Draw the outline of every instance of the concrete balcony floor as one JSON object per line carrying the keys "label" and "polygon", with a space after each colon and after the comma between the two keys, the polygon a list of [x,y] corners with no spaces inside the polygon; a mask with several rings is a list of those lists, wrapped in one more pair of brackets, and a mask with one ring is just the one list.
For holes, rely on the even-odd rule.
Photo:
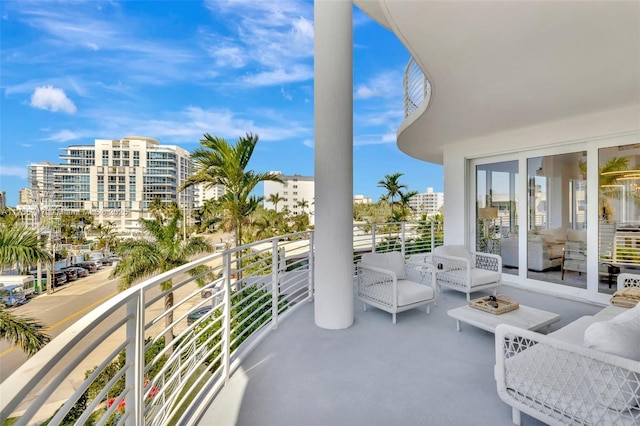
{"label": "concrete balcony floor", "polygon": [[[373,308],[363,311],[362,305],[356,298],[354,323],[349,329],[333,331],[315,327],[313,302],[296,312],[261,342],[243,362],[226,387],[209,407],[199,425],[500,425],[511,425],[511,408],[499,399],[494,378],[495,351],[494,334],[463,324],[461,333],[456,331],[456,321],[447,315],[447,310],[466,304],[465,294],[445,289],[428,316],[422,308],[399,313],[396,326],[392,323],[390,314]],[[520,303],[560,314],[561,321],[551,326],[553,331],[584,315],[591,315],[601,310],[598,306],[530,292],[505,285],[497,291],[509,296]],[[522,424],[527,426],[543,424],[523,413]],[[491,293],[478,292],[471,297],[479,297]]]}

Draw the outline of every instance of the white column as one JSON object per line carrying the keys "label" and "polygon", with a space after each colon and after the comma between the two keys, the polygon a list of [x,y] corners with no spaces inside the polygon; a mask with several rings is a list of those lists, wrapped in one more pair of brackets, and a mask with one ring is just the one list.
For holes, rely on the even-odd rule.
{"label": "white column", "polygon": [[350,327],[353,323],[353,199],[353,86],[352,71],[353,65],[352,10],[353,4],[351,0],[322,1],[316,0],[314,5],[314,78],[315,158],[315,247],[315,322],[317,326],[328,329],[342,329]]}

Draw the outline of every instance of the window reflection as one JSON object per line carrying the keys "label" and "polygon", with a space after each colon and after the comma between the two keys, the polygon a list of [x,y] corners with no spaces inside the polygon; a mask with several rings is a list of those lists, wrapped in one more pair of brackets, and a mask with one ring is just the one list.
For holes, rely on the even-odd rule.
{"label": "window reflection", "polygon": [[615,280],[618,273],[623,272],[640,273],[640,154],[640,144],[604,148],[599,150],[599,198],[598,202],[599,220],[599,273],[604,277],[606,284],[598,286],[600,291],[610,293],[615,289]]}
{"label": "window reflection", "polygon": [[586,289],[587,255],[586,236],[587,218],[586,151],[549,156],[535,157],[527,159],[528,194],[527,241],[527,277]]}

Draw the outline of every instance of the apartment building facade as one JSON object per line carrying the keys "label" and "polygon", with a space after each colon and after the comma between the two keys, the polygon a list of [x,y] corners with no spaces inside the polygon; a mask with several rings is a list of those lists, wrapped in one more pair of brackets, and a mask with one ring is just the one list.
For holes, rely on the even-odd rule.
{"label": "apartment building facade", "polygon": [[297,175],[284,175],[279,171],[272,171],[269,173],[278,174],[284,183],[269,181],[264,181],[264,205],[265,209],[276,209],[276,206],[268,200],[271,195],[277,193],[283,200],[278,203],[277,207],[277,211],[281,212],[285,209],[289,210],[292,214],[306,213],[310,214],[310,221],[313,225],[314,219],[315,182],[313,177]]}
{"label": "apartment building facade", "polygon": [[177,145],[161,145],[157,139],[140,136],[128,136],[119,140],[96,139],[94,145],[72,145],[62,149],[61,164],[43,163],[29,165],[29,182],[32,195],[32,204],[45,201],[64,212],[90,211],[96,224],[112,223],[120,235],[132,235],[139,230],[138,218],[150,218],[149,205],[156,197],[165,202],[175,202],[188,213],[193,208],[195,189],[189,188],[181,192],[177,189],[193,171],[189,152]]}
{"label": "apartment building facade", "polygon": [[409,206],[415,214],[420,215],[424,213],[428,217],[436,215],[444,205],[444,192],[434,192],[433,187],[428,187],[425,192],[414,195],[409,201]]}

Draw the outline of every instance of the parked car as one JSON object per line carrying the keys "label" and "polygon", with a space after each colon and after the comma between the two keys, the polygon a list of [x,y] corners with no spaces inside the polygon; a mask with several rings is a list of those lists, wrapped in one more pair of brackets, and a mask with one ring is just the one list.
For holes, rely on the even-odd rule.
{"label": "parked car", "polygon": [[11,284],[5,285],[0,282],[0,305],[7,306],[15,306],[23,304],[27,302],[27,301],[23,287],[19,284]]}
{"label": "parked car", "polygon": [[121,258],[114,256],[110,256],[101,259],[101,262],[103,266],[112,266],[115,262],[119,262],[121,259]]}
{"label": "parked car", "polygon": [[87,269],[80,267],[72,266],[64,269],[73,270],[76,272],[77,278],[80,278],[85,277],[89,275],[89,271]]}
{"label": "parked car", "polygon": [[211,305],[207,305],[200,308],[188,314],[187,319],[187,324],[191,324],[203,316],[207,314],[212,310],[212,306]]}
{"label": "parked car", "polygon": [[58,286],[63,284],[67,282],[68,281],[66,272],[60,271],[59,271],[54,274],[53,279],[53,287]]}
{"label": "parked car", "polygon": [[98,267],[95,261],[84,261],[80,262],[77,262],[72,266],[79,267],[86,269],[89,273],[93,273],[97,271]]}
{"label": "parked car", "polygon": [[59,270],[67,275],[67,282],[73,281],[77,280],[78,277],[76,271],[72,269],[68,268],[63,268]]}

